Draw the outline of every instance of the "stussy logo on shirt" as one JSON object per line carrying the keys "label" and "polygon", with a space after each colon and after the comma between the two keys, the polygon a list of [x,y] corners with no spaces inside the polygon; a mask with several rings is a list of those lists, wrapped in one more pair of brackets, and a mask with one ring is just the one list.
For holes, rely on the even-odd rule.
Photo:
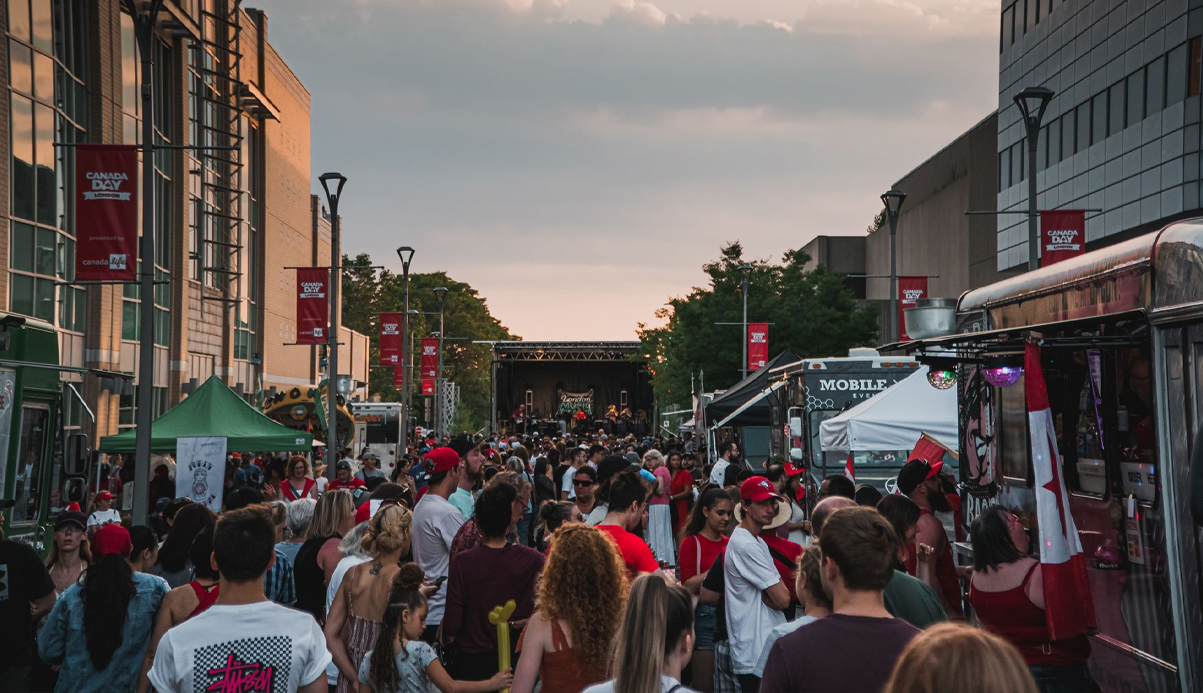
{"label": "stussy logo on shirt", "polygon": [[286,636],[270,636],[226,642],[196,649],[195,655],[193,693],[273,693],[287,691],[292,654],[292,640]]}

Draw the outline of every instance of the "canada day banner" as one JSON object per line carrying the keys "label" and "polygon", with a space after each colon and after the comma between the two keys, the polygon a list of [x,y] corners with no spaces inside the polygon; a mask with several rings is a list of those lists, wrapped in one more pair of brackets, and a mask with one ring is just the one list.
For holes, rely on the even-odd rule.
{"label": "canada day banner", "polygon": [[130,145],[79,145],[75,147],[76,165],[76,235],[77,241],[75,281],[136,281],[138,233],[138,170],[137,147]]}
{"label": "canada day banner", "polygon": [[380,366],[397,366],[403,363],[402,359],[403,349],[401,329],[403,315],[399,313],[381,313],[379,317],[379,342]]}
{"label": "canada day banner", "polygon": [[767,337],[768,323],[748,323],[748,332],[747,336],[748,342],[747,352],[749,361],[748,370],[757,370],[765,367],[768,359],[768,341]]}
{"label": "canada day banner", "polygon": [[918,299],[928,298],[928,278],[924,276],[898,276],[898,291],[899,300],[898,311],[899,341],[910,341],[905,328],[905,309],[916,307]]}
{"label": "canada day banner", "polygon": [[176,498],[186,497],[197,503],[202,504],[215,512],[220,513],[222,508],[227,445],[227,439],[223,437],[196,436],[192,437],[177,437],[176,484]]}
{"label": "canada day banner", "polygon": [[329,268],[297,268],[297,344],[325,344],[328,337],[327,332],[329,305],[328,298]]}
{"label": "canada day banner", "polygon": [[1047,210],[1040,212],[1041,224],[1041,266],[1045,267],[1085,253],[1085,210]]}

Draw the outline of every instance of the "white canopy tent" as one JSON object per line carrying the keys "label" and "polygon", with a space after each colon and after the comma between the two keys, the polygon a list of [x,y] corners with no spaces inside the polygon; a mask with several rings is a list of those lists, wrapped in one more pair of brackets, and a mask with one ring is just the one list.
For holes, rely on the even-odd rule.
{"label": "white canopy tent", "polygon": [[824,452],[910,451],[925,432],[939,440],[949,442],[958,441],[958,405],[956,387],[939,391],[927,382],[928,367],[923,366],[910,376],[896,383],[875,396],[821,424],[820,444]]}

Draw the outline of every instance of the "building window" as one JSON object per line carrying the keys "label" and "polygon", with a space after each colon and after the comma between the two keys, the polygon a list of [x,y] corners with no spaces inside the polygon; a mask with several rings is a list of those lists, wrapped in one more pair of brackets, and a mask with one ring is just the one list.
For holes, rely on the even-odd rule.
{"label": "building window", "polygon": [[1014,44],[1015,37],[1014,25],[1015,13],[1015,5],[1012,5],[1004,9],[1002,14],[1001,43],[1000,51]]}
{"label": "building window", "polygon": [[1010,149],[1011,157],[1011,181],[1013,185],[1022,182],[1024,178],[1023,156],[1022,139],[1021,142],[1012,145]]}
{"label": "building window", "polygon": [[1076,143],[1074,149],[1075,154],[1079,152],[1084,151],[1089,147],[1091,131],[1090,128],[1090,103],[1089,101],[1077,107],[1076,112]]}
{"label": "building window", "polygon": [[1169,52],[1167,66],[1167,104],[1175,104],[1185,100],[1188,87],[1188,43],[1183,43]]}
{"label": "building window", "polygon": [[1092,144],[1102,143],[1107,138],[1108,120],[1109,117],[1107,105],[1108,107],[1107,92],[1102,92],[1094,97],[1092,108]]}
{"label": "building window", "polygon": [[1112,136],[1118,134],[1125,126],[1126,119],[1125,116],[1126,105],[1124,89],[1125,82],[1121,81],[1112,86],[1109,90],[1109,103],[1108,136]]}
{"label": "building window", "polygon": [[1145,117],[1149,117],[1161,111],[1165,107],[1166,80],[1165,57],[1163,56],[1155,60],[1146,67],[1146,108]]}
{"label": "building window", "polygon": [[1049,166],[1058,164],[1061,160],[1061,130],[1062,126],[1061,119],[1059,118],[1051,122],[1048,131],[1048,156]]}
{"label": "building window", "polygon": [[999,184],[999,193],[1011,186],[1010,178],[1011,174],[1010,165],[1010,149],[1008,148],[999,153],[999,170],[998,174]]}
{"label": "building window", "polygon": [[1050,127],[1044,126],[1041,130],[1037,142],[1037,167],[1045,170],[1048,166],[1048,134]]}
{"label": "building window", "polygon": [[82,28],[86,3],[63,0],[10,0],[8,37],[10,124],[10,217],[9,251],[11,276],[8,307],[12,312],[33,316],[67,330],[82,332],[84,324],[85,289],[55,283],[74,280],[75,247],[74,218],[70,208],[74,185],[74,154],[70,147],[54,147],[54,142],[83,142],[86,98],[82,75],[86,74]]}
{"label": "building window", "polygon": [[1200,94],[1201,88],[1201,80],[1203,76],[1201,68],[1201,48],[1203,48],[1203,42],[1200,38],[1196,37],[1189,42],[1189,68],[1187,94],[1189,96],[1196,96]]}
{"label": "building window", "polygon": [[1145,74],[1143,68],[1130,75],[1127,79],[1127,97],[1126,126],[1135,125],[1144,119],[1145,115]]}

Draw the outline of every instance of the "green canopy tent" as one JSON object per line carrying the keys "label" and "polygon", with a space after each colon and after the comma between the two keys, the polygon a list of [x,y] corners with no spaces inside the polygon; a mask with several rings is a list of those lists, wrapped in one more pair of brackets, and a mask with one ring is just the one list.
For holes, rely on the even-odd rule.
{"label": "green canopy tent", "polygon": [[[151,450],[160,453],[176,452],[176,438],[186,436],[211,436],[227,438],[227,449],[231,451],[307,451],[312,448],[313,438],[311,433],[291,429],[268,418],[232,391],[216,376],[212,376],[188,397],[152,423]],[[130,430],[123,433],[102,438],[99,451],[109,453],[135,453],[136,431]]]}

